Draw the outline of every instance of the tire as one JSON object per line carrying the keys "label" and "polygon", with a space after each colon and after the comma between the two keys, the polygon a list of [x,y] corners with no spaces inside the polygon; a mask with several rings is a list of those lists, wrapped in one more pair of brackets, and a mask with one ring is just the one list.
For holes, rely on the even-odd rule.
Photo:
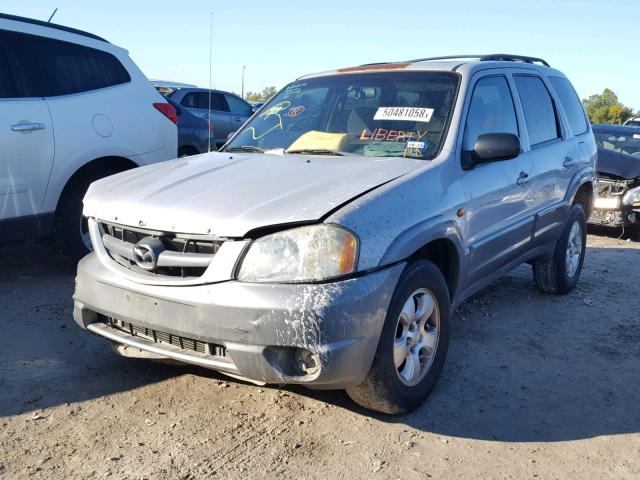
{"label": "tire", "polygon": [[[583,265],[586,248],[586,220],[584,211],[581,205],[575,203],[569,211],[569,215],[561,236],[557,243],[552,257],[547,260],[533,262],[533,272],[536,285],[542,291],[549,294],[564,295],[569,293],[577,284]],[[573,251],[573,265],[569,265],[569,246]],[[580,232],[575,232],[576,227]],[[571,245],[568,244],[572,238]],[[579,241],[579,246],[575,243]]]}
{"label": "tire", "polygon": [[[83,257],[89,253],[92,249],[88,235],[86,220],[82,218],[83,198],[92,182],[104,177],[117,173],[118,169],[111,171],[103,171],[84,175],[76,179],[64,192],[59,202],[52,229],[52,243],[57,256],[64,263],[74,265]],[[84,239],[81,231],[85,231]]]}
{"label": "tire", "polygon": [[[442,273],[433,263],[426,261],[416,261],[406,267],[397,285],[388,310],[373,362],[364,382],[346,390],[351,399],[365,408],[388,414],[403,414],[412,411],[424,402],[435,386],[442,371],[448,347],[451,310],[448,288]],[[428,334],[430,340],[428,349],[422,342],[417,344],[419,363],[411,362],[414,366],[418,365],[420,374],[410,375],[412,371],[406,359],[416,358],[408,347],[405,361],[396,367],[402,358],[401,349],[396,349],[396,345],[402,345],[405,341],[409,345],[416,341],[415,333],[424,333],[418,327],[411,331],[406,328],[402,318],[408,318],[402,313],[411,311],[411,305],[417,306],[413,312],[428,311],[422,300],[430,298],[434,303],[433,314],[425,319],[429,329],[419,338],[426,338]],[[421,358],[420,353],[425,354],[430,353],[427,357]],[[414,298],[418,302],[408,302]]]}

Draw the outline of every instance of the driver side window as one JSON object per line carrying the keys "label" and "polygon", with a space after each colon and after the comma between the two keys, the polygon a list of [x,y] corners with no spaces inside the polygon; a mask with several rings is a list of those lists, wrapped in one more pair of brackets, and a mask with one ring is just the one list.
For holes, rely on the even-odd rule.
{"label": "driver side window", "polygon": [[479,135],[491,133],[507,133],[519,135],[518,126],[511,92],[506,78],[502,76],[493,76],[483,78],[476,83],[472,96],[463,136],[463,151],[472,151]]}

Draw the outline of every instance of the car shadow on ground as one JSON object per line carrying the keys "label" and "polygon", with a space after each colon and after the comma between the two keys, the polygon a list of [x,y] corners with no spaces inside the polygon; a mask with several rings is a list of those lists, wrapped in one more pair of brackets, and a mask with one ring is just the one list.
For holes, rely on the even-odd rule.
{"label": "car shadow on ground", "polygon": [[[344,392],[321,392],[295,386],[287,387],[290,391],[386,422],[404,424],[423,431],[463,438],[508,441],[558,441],[640,432],[640,382],[640,298],[632,278],[637,278],[640,250],[622,245],[618,248],[589,247],[586,266],[579,287],[566,297],[545,296],[534,288],[529,267],[523,266],[465,302],[455,313],[447,363],[439,383],[429,400],[412,414],[396,417],[374,414],[355,405]],[[0,416],[15,415],[61,404],[84,401],[126,391],[188,373],[229,382],[237,381],[216,373],[195,368],[178,368],[117,357],[103,340],[78,329],[71,319],[71,296],[73,292],[73,274],[60,269],[46,248],[32,244],[28,257],[15,247],[0,247],[0,264],[5,268],[0,284],[0,383]]]}
{"label": "car shadow on ground", "polygon": [[104,340],[80,330],[72,320],[72,298],[74,283],[74,269],[62,265],[56,261],[50,248],[34,242],[22,242],[17,244],[0,246],[0,348],[0,417],[18,414],[67,403],[78,402],[133,389],[184,373],[174,368],[143,362],[132,362],[117,356]]}
{"label": "car shadow on ground", "polygon": [[465,302],[456,312],[451,331],[451,342],[446,365],[439,383],[429,399],[413,413],[397,417],[374,414],[353,404],[344,392],[316,392],[294,387],[297,392],[385,422],[405,424],[423,431],[456,437],[486,440],[529,442],[576,440],[601,436],[640,432],[640,298],[637,286],[637,269],[640,264],[640,249],[622,248],[589,248],[586,266],[579,287],[565,297],[548,296],[535,290],[530,267],[523,266]]}

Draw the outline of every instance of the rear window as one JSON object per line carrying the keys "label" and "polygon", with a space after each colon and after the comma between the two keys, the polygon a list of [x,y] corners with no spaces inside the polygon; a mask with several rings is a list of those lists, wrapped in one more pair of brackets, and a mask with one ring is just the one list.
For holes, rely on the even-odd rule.
{"label": "rear window", "polygon": [[541,78],[530,75],[515,75],[514,79],[522,105],[524,112],[527,129],[531,147],[539,146],[547,142],[560,138],[560,131],[556,113],[553,101],[548,91]]}
{"label": "rear window", "polygon": [[579,98],[571,84],[567,79],[559,77],[548,77],[559,98],[563,108],[568,118],[569,123],[574,135],[579,135],[587,132],[587,123],[585,113]]}
{"label": "rear window", "polygon": [[90,91],[125,83],[131,80],[129,74],[120,62],[112,55],[106,52],[68,42],[32,35],[9,31],[0,31],[0,45],[4,49],[15,80],[18,95],[25,97],[50,97]]}

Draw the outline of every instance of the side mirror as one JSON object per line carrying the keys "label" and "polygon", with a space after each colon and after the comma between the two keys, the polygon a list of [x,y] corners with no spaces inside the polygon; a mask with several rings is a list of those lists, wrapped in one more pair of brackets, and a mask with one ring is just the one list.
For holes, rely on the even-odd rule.
{"label": "side mirror", "polygon": [[491,133],[478,136],[473,150],[463,152],[462,166],[466,170],[473,169],[477,164],[513,159],[520,155],[521,151],[521,144],[518,136],[508,133]]}

